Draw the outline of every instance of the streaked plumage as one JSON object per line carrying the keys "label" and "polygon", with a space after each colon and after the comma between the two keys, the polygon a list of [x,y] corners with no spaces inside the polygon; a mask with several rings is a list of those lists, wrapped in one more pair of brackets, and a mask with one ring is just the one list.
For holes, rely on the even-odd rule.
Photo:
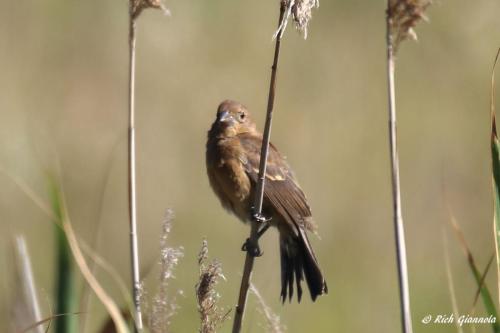
{"label": "streaked plumage", "polygon": [[[292,172],[284,157],[280,154],[274,145],[270,144],[264,191],[263,215],[271,218],[271,225],[277,227],[280,235],[281,273],[282,288],[281,295],[283,302],[288,296],[291,300],[296,282],[297,295],[299,302],[302,294],[301,282],[305,277],[312,299],[327,292],[327,286],[305,231],[316,231],[309,205]],[[258,176],[262,137],[251,120],[247,109],[238,102],[228,100],[221,103],[217,112],[217,117],[208,134],[206,156],[207,172],[211,186],[225,208],[236,215],[241,220],[246,222],[251,220],[251,213]]]}

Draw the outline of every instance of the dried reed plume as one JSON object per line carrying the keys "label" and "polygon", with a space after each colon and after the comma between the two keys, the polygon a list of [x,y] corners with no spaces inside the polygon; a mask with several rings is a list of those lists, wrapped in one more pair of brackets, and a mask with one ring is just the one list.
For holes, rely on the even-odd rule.
{"label": "dried reed plume", "polygon": [[266,320],[266,331],[269,333],[282,333],[286,332],[286,327],[281,323],[280,318],[277,314],[275,314],[272,310],[267,304],[262,296],[256,287],[252,284],[250,284],[250,289],[255,295],[257,299],[259,304],[258,311],[263,315]]}
{"label": "dried reed plume", "polygon": [[[169,209],[166,213],[162,226],[162,232],[160,238],[160,259],[159,263],[160,269],[158,290],[155,295],[150,298],[143,283],[141,290],[141,302],[149,331],[153,333],[165,333],[170,332],[170,326],[172,317],[176,314],[179,307],[176,301],[176,295],[171,296],[167,293],[170,280],[175,277],[173,273],[180,260],[184,255],[184,251],[183,247],[175,248],[169,246],[167,240],[171,229],[174,216],[173,211]],[[182,294],[182,290],[177,293]]]}
{"label": "dried reed plume", "polygon": [[220,263],[215,259],[208,263],[208,244],[206,240],[203,240],[202,247],[198,255],[199,275],[199,280],[195,287],[199,313],[201,322],[199,332],[202,333],[215,333],[217,328],[221,326],[223,322],[227,319],[231,310],[227,311],[217,305],[220,295],[216,292],[215,288],[221,278],[225,280],[225,278],[222,273],[222,268]]}
{"label": "dried reed plume", "polygon": [[166,6],[165,6],[161,0],[130,0],[131,10],[131,15],[133,19],[136,19],[141,14],[143,10],[149,8],[156,9],[160,9],[167,15],[171,14],[170,13],[170,12]]}
{"label": "dried reed plume", "polygon": [[128,125],[128,189],[130,235],[130,245],[132,276],[132,291],[135,309],[134,313],[135,325],[136,330],[142,330],[143,325],[140,304],[140,291],[141,285],[140,280],[138,244],[137,237],[137,219],[136,186],[135,127],[135,65],[136,25],[136,21],[144,9],[148,8],[161,9],[168,14],[168,10],[163,5],[160,0],[129,0],[129,70],[128,101],[129,124]]}
{"label": "dried reed plume", "polygon": [[304,39],[308,38],[307,37],[309,21],[311,20],[312,16],[312,8],[319,8],[319,0],[281,0],[281,4],[286,8],[285,14],[281,20],[278,28],[273,37],[276,38],[280,33],[280,37],[282,37],[287,25],[290,16],[292,16],[296,28],[299,32],[303,34]]}
{"label": "dried reed plume", "polygon": [[428,21],[428,19],[425,15],[425,11],[431,4],[433,0],[389,0],[388,3],[387,15],[393,42],[394,52],[397,50],[401,42],[407,39],[417,40],[417,36],[414,28],[420,20]]}
{"label": "dried reed plume", "polygon": [[292,12],[296,28],[303,33],[304,39],[308,38],[307,37],[307,31],[309,23],[312,17],[312,12],[311,14],[313,8],[319,8],[319,0],[297,0],[292,7]]}
{"label": "dried reed plume", "polygon": [[389,133],[389,147],[390,151],[393,211],[397,262],[401,312],[401,320],[404,333],[412,333],[412,326],[409,293],[407,262],[404,228],[401,204],[401,192],[397,143],[397,132],[395,88],[394,78],[395,70],[395,53],[402,41],[409,38],[415,38],[416,36],[413,29],[419,20],[425,18],[423,13],[430,3],[430,0],[387,0],[387,7],[386,35],[387,49],[387,67],[388,89]]}

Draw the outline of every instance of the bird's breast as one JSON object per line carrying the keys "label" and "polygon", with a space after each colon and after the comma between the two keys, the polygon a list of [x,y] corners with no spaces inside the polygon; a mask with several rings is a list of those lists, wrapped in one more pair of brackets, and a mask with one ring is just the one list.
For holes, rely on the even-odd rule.
{"label": "bird's breast", "polygon": [[226,140],[207,145],[207,171],[211,187],[220,200],[223,206],[244,221],[248,220],[250,208],[249,202],[251,189],[251,183],[240,158],[242,152],[241,145],[239,148],[237,142]]}

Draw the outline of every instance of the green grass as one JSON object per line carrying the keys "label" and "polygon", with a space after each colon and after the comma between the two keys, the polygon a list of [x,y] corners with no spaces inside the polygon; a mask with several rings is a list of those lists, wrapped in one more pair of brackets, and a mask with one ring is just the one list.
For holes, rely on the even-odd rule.
{"label": "green grass", "polygon": [[[49,189],[52,208],[54,217],[56,220],[54,225],[56,253],[57,258],[55,276],[56,286],[55,284],[56,314],[67,314],[76,312],[77,302],[78,297],[76,292],[75,279],[74,262],[71,253],[66,235],[64,231],[61,227],[63,215],[62,208],[63,204],[59,188],[56,182],[51,179],[49,181]],[[77,320],[78,316],[63,315],[54,319],[55,329],[55,333],[68,333],[77,332]]]}

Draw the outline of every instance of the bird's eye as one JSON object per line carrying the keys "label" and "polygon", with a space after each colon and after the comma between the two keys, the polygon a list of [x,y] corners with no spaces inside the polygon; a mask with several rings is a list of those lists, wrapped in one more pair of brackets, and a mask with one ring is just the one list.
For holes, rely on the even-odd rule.
{"label": "bird's eye", "polygon": [[239,116],[240,120],[244,120],[246,116],[245,113],[240,113]]}

